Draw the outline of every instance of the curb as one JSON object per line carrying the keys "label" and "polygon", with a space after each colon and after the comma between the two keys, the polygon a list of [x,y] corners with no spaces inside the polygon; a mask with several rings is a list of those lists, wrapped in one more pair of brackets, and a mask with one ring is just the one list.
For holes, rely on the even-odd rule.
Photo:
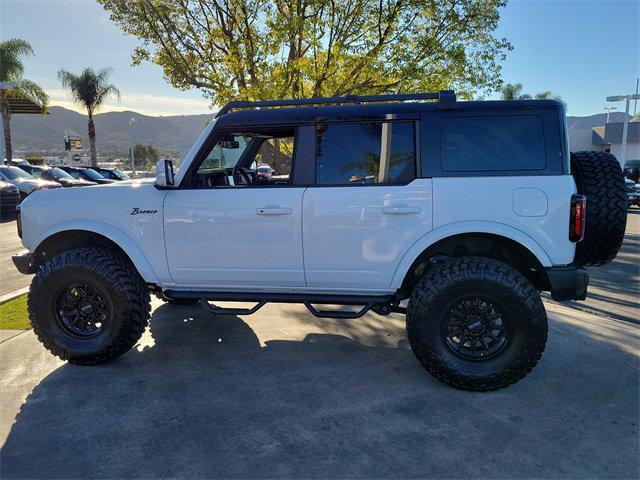
{"label": "curb", "polygon": [[0,305],[4,304],[16,298],[25,294],[29,292],[29,287],[26,287],[19,290],[17,290],[8,294],[0,296]]}

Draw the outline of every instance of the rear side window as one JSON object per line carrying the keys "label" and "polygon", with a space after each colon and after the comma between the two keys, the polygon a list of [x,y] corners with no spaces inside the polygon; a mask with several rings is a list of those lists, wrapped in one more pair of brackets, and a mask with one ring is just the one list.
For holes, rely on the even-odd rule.
{"label": "rear side window", "polygon": [[414,124],[410,122],[387,122],[383,123],[351,123],[318,125],[316,144],[316,184],[321,185],[391,184],[407,183],[415,178],[415,139]]}
{"label": "rear side window", "polygon": [[471,116],[467,117],[449,117],[442,120],[441,158],[443,170],[448,172],[495,171],[543,170],[546,166],[545,145],[542,118],[537,116]]}

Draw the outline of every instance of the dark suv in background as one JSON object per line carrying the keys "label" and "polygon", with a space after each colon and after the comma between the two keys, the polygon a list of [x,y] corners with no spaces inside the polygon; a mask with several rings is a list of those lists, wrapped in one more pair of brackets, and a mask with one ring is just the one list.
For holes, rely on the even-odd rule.
{"label": "dark suv in background", "polygon": [[59,183],[65,188],[70,187],[88,186],[97,185],[97,183],[93,181],[88,181],[75,178],[65,171],[57,167],[47,167],[28,165],[18,165],[18,167],[30,174],[34,177]]}
{"label": "dark suv in background", "polygon": [[115,180],[108,179],[104,177],[100,174],[91,168],[85,167],[79,167],[61,166],[60,169],[70,174],[73,178],[91,182],[94,182],[98,184],[110,184],[115,182]]}
{"label": "dark suv in background", "polygon": [[623,170],[624,176],[632,180],[636,183],[640,183],[640,160],[630,160],[625,162]]}
{"label": "dark suv in background", "polygon": [[131,180],[130,176],[118,169],[111,169],[99,167],[94,167],[96,168],[91,168],[94,170],[104,177],[104,178],[112,180],[119,181]]}

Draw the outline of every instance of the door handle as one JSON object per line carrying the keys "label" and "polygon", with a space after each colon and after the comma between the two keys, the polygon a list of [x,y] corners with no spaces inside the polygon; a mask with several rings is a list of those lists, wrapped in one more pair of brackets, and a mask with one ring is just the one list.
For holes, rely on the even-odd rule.
{"label": "door handle", "polygon": [[288,207],[262,207],[256,209],[256,215],[292,215],[292,208]]}
{"label": "door handle", "polygon": [[395,206],[386,206],[382,207],[382,214],[421,214],[421,207],[417,206],[413,206],[399,205]]}

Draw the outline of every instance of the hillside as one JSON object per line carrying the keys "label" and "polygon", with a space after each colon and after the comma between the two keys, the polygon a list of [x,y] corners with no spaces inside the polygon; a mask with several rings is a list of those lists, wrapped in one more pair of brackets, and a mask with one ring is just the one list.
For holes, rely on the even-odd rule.
{"label": "hillside", "polygon": [[[94,116],[96,128],[97,146],[98,150],[127,151],[130,140],[129,119],[134,118],[137,122],[134,126],[134,139],[136,143],[151,144],[158,148],[175,150],[182,149],[185,144],[192,144],[213,115],[196,115],[157,117],[146,116],[132,111],[100,113]],[[84,146],[88,147],[86,115],[58,106],[51,106],[48,115],[16,115],[12,117],[11,123],[13,143],[17,151],[63,151],[64,146],[63,142],[64,130],[69,129],[80,135]]]}

